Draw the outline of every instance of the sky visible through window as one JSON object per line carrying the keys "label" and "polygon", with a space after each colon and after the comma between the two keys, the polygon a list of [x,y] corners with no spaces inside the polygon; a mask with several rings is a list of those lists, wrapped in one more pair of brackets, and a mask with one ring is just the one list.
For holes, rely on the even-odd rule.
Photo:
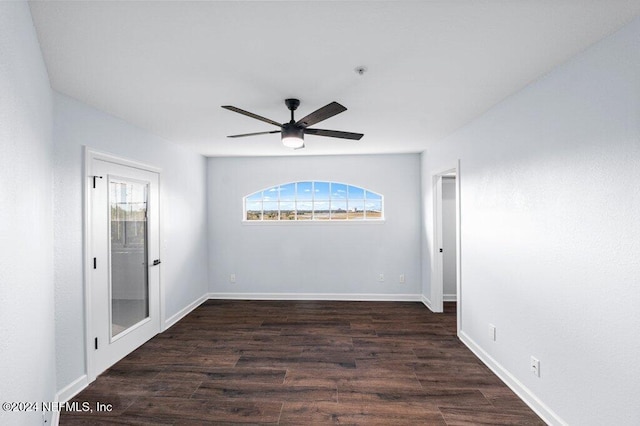
{"label": "sky visible through window", "polygon": [[244,219],[248,221],[335,220],[383,220],[383,198],[380,194],[352,185],[341,183],[321,181],[302,181],[279,185],[256,192],[245,197],[245,212]]}

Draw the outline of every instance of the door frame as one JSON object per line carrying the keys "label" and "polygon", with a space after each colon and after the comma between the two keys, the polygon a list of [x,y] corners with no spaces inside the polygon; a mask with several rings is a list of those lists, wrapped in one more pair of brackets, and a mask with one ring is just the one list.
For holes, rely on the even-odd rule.
{"label": "door frame", "polygon": [[431,304],[433,312],[443,312],[443,290],[444,284],[443,275],[444,271],[443,266],[443,257],[439,251],[442,246],[442,177],[455,175],[456,180],[455,184],[456,196],[455,194],[456,234],[456,279],[457,331],[459,335],[462,325],[462,290],[461,257],[461,189],[460,160],[457,160],[455,164],[439,172],[432,175],[433,232],[431,258]]}
{"label": "door frame", "polygon": [[[95,150],[85,145],[84,150],[84,177],[83,181],[84,189],[83,242],[84,260],[83,264],[84,274],[84,317],[86,374],[88,383],[93,382],[97,376],[95,369],[92,325],[91,272],[93,263],[91,234],[92,224],[91,192],[93,185],[92,160],[99,160],[134,168],[158,174],[158,193],[161,198],[161,169],[157,167],[104,152]],[[159,282],[159,332],[164,331],[165,317],[165,292],[160,275]],[[160,198],[158,204],[159,245],[160,257],[162,259],[162,214]]]}

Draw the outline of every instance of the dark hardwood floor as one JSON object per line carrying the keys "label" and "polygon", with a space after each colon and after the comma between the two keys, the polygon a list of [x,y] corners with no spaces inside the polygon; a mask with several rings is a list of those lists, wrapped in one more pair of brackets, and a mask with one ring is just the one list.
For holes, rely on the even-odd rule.
{"label": "dark hardwood floor", "polygon": [[72,400],[79,402],[113,404],[112,412],[94,413],[63,412],[59,424],[191,424],[232,423],[255,424],[271,423],[303,425],[312,424],[396,424],[456,425],[471,424],[512,425],[545,425],[534,413],[457,339],[455,305],[447,304],[444,314],[433,314],[420,303],[402,302],[230,301],[211,301],[205,303],[166,332],[157,336],[108,370]]}

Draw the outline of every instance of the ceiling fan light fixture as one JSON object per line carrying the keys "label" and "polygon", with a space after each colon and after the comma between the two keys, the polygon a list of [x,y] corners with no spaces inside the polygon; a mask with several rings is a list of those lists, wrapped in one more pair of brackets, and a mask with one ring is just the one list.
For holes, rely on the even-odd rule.
{"label": "ceiling fan light fixture", "polygon": [[304,147],[304,129],[291,124],[287,124],[282,127],[282,136],[281,140],[284,146],[294,149],[298,149]]}

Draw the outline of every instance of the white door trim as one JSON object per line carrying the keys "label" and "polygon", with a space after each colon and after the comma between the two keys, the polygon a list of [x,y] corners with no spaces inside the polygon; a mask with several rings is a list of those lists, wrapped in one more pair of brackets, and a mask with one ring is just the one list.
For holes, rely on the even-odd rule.
{"label": "white door trim", "polygon": [[432,188],[433,200],[433,232],[432,265],[431,296],[432,310],[435,312],[443,312],[443,289],[444,285],[443,274],[443,257],[440,251],[442,244],[443,237],[442,224],[442,175],[449,172],[444,172],[432,176],[433,182]]}
{"label": "white door trim", "polygon": [[456,297],[457,307],[457,330],[459,335],[462,325],[462,288],[461,265],[461,189],[460,160],[457,160],[455,164],[439,172],[432,175],[433,225],[433,244],[431,252],[431,263],[432,267],[431,282],[431,307],[434,312],[443,312],[443,273],[442,256],[439,251],[442,245],[442,177],[448,175],[455,174],[456,180],[456,280],[457,295]]}
{"label": "white door trim", "polygon": [[[93,258],[91,250],[91,233],[92,225],[91,196],[90,192],[93,186],[92,160],[100,160],[159,174],[158,191],[161,195],[161,169],[157,167],[92,149],[87,146],[83,146],[84,152],[84,177],[83,181],[84,189],[83,247],[84,253],[84,305],[85,316],[84,320],[85,336],[85,354],[87,383],[94,381],[96,377],[93,355],[92,335],[91,288],[91,269],[89,265],[92,264]],[[160,316],[160,332],[163,331],[163,326],[165,322],[165,295],[161,277],[159,286],[160,298],[159,312]],[[159,214],[160,234],[163,230],[161,208]],[[162,258],[162,244],[160,244],[160,258]],[[162,241],[161,234],[158,240]]]}

